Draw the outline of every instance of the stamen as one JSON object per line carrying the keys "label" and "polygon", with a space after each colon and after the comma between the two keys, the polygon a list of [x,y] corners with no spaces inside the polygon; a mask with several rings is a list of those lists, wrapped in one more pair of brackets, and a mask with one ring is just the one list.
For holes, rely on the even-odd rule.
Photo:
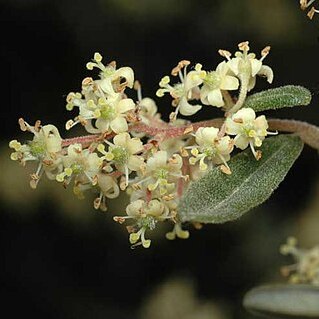
{"label": "stamen", "polygon": [[307,16],[310,18],[308,19],[312,19],[315,13],[319,13],[319,10],[316,10],[315,7],[312,7],[307,14]]}
{"label": "stamen", "polygon": [[183,60],[179,62],[177,66],[172,69],[171,74],[171,75],[176,76],[177,76],[180,70],[184,67],[189,65],[190,63],[191,62],[187,60]]}
{"label": "stamen", "polygon": [[223,57],[224,57],[229,61],[230,61],[231,53],[229,51],[220,49],[219,51],[218,49],[218,53]]}
{"label": "stamen", "polygon": [[249,41],[245,41],[238,44],[238,46],[239,50],[244,51],[242,52],[246,53],[248,52],[250,48],[249,47]]}

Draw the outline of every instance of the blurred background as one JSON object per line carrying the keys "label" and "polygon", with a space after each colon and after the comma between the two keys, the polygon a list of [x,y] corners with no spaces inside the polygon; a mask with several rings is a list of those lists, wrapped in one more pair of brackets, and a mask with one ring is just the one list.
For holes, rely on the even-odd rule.
{"label": "blurred background", "polygon": [[[125,229],[112,221],[112,213],[120,214],[124,211],[119,202],[110,207],[109,212],[103,213],[94,210],[90,196],[81,201],[59,185],[41,180],[38,190],[31,190],[28,185],[28,175],[34,168],[24,169],[9,159],[8,141],[15,138],[26,140],[29,136],[20,134],[17,119],[22,117],[32,124],[38,119],[58,126],[63,136],[67,136],[64,130],[66,120],[75,116],[64,109],[67,92],[80,90],[81,80],[90,73],[84,67],[96,51],[100,51],[106,61],[116,60],[119,66],[131,66],[142,85],[144,96],[154,97],[160,78],[168,73],[182,58],[202,63],[205,69],[213,69],[222,60],[216,51],[221,48],[234,52],[239,42],[249,40],[252,51],[258,54],[267,44],[273,47],[265,63],[273,68],[276,77],[271,87],[287,84],[298,84],[309,88],[313,94],[313,102],[309,107],[277,111],[275,117],[301,119],[319,125],[318,99],[319,85],[319,14],[311,22],[299,8],[299,1],[283,0],[240,0],[92,0],[88,1],[10,0],[0,2],[0,14],[2,87],[0,164],[1,169],[0,216],[0,249],[2,257],[0,267],[0,288],[3,297],[0,315],[7,313],[6,318],[18,318],[22,315],[37,318],[96,318],[189,319],[254,318],[241,307],[241,299],[248,289],[262,283],[283,281],[279,273],[279,267],[292,261],[279,255],[278,248],[288,235],[296,235],[306,248],[319,243],[319,204],[318,153],[307,147],[271,199],[238,221],[222,225],[207,225],[200,231],[192,230],[190,240],[167,241],[162,233],[156,234],[150,249],[130,249]],[[164,118],[171,112],[169,99],[155,99]],[[219,116],[219,112],[205,109],[197,114],[198,119]],[[255,92],[270,87],[263,79],[258,79]],[[130,97],[135,98],[133,90]]]}

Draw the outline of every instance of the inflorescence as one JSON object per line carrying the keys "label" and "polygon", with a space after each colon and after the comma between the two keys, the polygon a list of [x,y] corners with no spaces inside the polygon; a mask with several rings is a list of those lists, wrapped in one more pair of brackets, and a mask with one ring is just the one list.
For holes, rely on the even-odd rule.
{"label": "inflorescence", "polygon": [[[263,48],[259,60],[254,53],[249,53],[249,42],[242,42],[234,56],[226,50],[219,50],[219,54],[225,59],[212,71],[203,71],[201,63],[190,68],[190,61],[182,60],[171,72],[171,76],[178,79],[172,83],[170,76],[164,76],[161,80],[156,94],[159,98],[168,93],[172,98],[173,111],[170,115],[170,122],[165,122],[157,111],[157,106],[153,99],[142,96],[140,84],[134,80],[134,71],[129,67],[117,68],[114,61],[106,65],[102,64],[102,56],[95,52],[93,60],[86,65],[89,70],[96,68],[99,72],[98,80],[87,76],[82,82],[81,92],[70,92],[67,97],[67,111],[77,110],[78,114],[66,123],[67,131],[79,124],[82,125],[89,135],[66,139],[61,138],[59,131],[53,124],[43,125],[38,121],[32,126],[22,119],[18,120],[22,131],[29,131],[34,135],[32,140],[22,144],[16,140],[12,140],[9,145],[14,151],[10,158],[24,165],[29,161],[35,161],[38,165],[36,171],[31,176],[30,186],[36,188],[40,179],[43,174],[65,186],[72,184],[74,193],[82,199],[86,190],[92,190],[97,194],[93,204],[95,209],[107,210],[107,200],[118,197],[121,192],[126,192],[131,200],[124,213],[112,218],[119,223],[128,223],[129,241],[133,246],[140,245],[148,249],[151,241],[144,236],[161,222],[168,221],[174,225],[172,231],[165,236],[169,239],[189,237],[189,231],[183,230],[179,220],[178,207],[179,200],[191,181],[197,180],[211,167],[218,166],[223,173],[231,175],[231,168],[227,163],[235,149],[243,150],[249,147],[257,161],[263,156],[259,149],[267,135],[277,133],[268,131],[268,124],[264,114],[257,117],[253,109],[243,107],[248,92],[254,88],[257,76],[265,77],[270,84],[273,79],[273,70],[262,62],[269,53],[270,47]],[[190,116],[199,111],[203,106],[220,108],[225,114],[224,120],[211,120],[204,122],[192,123],[179,117],[179,115]],[[137,102],[130,98],[125,94],[128,88],[137,90]]]}

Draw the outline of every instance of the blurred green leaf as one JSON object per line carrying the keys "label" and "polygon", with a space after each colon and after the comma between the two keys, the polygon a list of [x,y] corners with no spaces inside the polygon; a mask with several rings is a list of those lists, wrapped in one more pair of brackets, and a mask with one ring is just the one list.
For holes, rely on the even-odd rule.
{"label": "blurred green leaf", "polygon": [[227,175],[221,172],[219,168],[215,167],[199,180],[191,184],[183,196],[179,206],[179,214],[182,222],[191,221],[206,223],[222,223],[236,219],[240,217],[251,209],[265,201],[279,185],[301,152],[303,144],[299,137],[294,135],[279,135],[265,140],[261,149],[264,156],[257,162],[251,153],[250,148],[235,156],[229,161],[229,165],[232,171],[232,175]]}
{"label": "blurred green leaf", "polygon": [[297,285],[290,284],[286,285],[271,285],[254,288],[245,295],[243,302],[244,307],[251,312],[259,315],[277,318],[296,318],[300,319],[305,318],[319,318],[319,287],[308,285]]}
{"label": "blurred green leaf", "polygon": [[301,86],[288,85],[280,87],[263,91],[252,95],[247,98],[245,102],[244,107],[248,107],[254,109],[256,112],[273,109],[278,109],[288,107],[301,106],[305,106],[311,103],[311,92],[307,89]]}

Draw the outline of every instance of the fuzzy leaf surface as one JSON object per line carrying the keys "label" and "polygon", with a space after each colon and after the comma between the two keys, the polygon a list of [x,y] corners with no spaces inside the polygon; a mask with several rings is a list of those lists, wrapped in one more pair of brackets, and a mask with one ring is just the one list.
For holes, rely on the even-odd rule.
{"label": "fuzzy leaf surface", "polygon": [[256,93],[248,97],[245,102],[244,107],[251,108],[256,112],[274,109],[278,109],[288,107],[301,106],[305,106],[310,104],[312,96],[309,90],[301,86],[288,85],[280,87],[271,89]]}
{"label": "fuzzy leaf surface", "polygon": [[261,148],[262,152],[262,157],[258,162],[253,156],[250,149],[245,150],[232,158],[228,163],[232,172],[231,176],[223,173],[216,167],[211,170],[199,180],[191,184],[181,199],[179,206],[179,215],[182,222],[191,221],[205,223],[222,223],[234,220],[240,217],[245,213],[266,200],[278,186],[285,177],[291,167],[302,151],[303,144],[299,137],[294,135],[280,135],[265,139]]}

